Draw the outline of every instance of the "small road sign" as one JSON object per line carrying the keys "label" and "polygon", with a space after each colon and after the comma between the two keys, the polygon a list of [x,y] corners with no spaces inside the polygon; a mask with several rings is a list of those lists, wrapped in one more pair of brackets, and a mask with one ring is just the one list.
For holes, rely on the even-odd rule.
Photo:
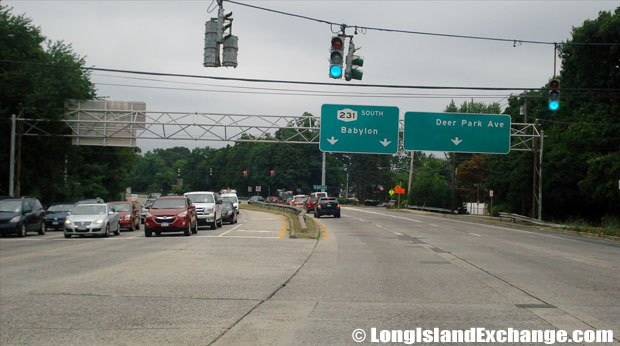
{"label": "small road sign", "polygon": [[510,137],[511,117],[506,115],[467,113],[444,113],[406,112],[404,120],[404,150],[442,151],[449,152],[487,153],[505,154],[510,151]]}
{"label": "small road sign", "polygon": [[399,138],[398,134],[399,112],[398,107],[350,105],[338,105],[324,104],[321,109],[320,143],[320,151],[327,152],[362,153],[375,154],[393,154],[397,152]]}

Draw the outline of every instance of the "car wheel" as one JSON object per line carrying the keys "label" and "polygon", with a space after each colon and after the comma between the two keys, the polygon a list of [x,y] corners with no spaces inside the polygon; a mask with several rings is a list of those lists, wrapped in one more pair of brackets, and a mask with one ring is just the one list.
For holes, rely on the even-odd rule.
{"label": "car wheel", "polygon": [[186,236],[190,236],[192,232],[191,231],[191,223],[189,223],[187,229],[184,230],[184,235]]}
{"label": "car wheel", "polygon": [[145,237],[152,237],[152,231],[148,230],[145,230]]}
{"label": "car wheel", "polygon": [[45,221],[42,221],[41,224],[40,228],[38,232],[39,235],[44,235],[46,233],[46,229],[47,230]]}
{"label": "car wheel", "polygon": [[70,238],[73,236],[70,234],[66,234],[65,232],[64,237],[65,238]]}
{"label": "car wheel", "polygon": [[22,225],[18,234],[19,237],[26,237],[27,235],[27,231],[25,223],[22,223]]}
{"label": "car wheel", "polygon": [[336,214],[335,215],[336,218],[340,218],[340,213],[338,213]]}
{"label": "car wheel", "polygon": [[115,232],[114,233],[115,236],[119,236],[120,234],[120,224],[121,223],[117,224],[117,227]]}
{"label": "car wheel", "polygon": [[223,222],[221,217],[218,223],[216,220],[216,226],[218,227],[222,227]]}
{"label": "car wheel", "polygon": [[217,228],[217,222],[215,219],[211,225],[211,229],[214,230]]}
{"label": "car wheel", "polygon": [[109,223],[107,226],[106,224],[106,229],[104,235],[102,236],[106,237],[109,237],[110,235],[110,228]]}
{"label": "car wheel", "polygon": [[233,221],[230,223],[235,224],[236,224],[238,220],[238,218],[236,214],[233,218]]}

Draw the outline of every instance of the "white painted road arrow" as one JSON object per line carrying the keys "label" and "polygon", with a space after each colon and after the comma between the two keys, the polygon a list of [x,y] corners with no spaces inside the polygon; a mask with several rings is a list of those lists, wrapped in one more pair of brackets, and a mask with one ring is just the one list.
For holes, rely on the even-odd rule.
{"label": "white painted road arrow", "polygon": [[455,139],[451,139],[452,142],[457,146],[463,141],[458,139],[460,138],[456,137]]}
{"label": "white painted road arrow", "polygon": [[391,142],[392,141],[388,141],[387,138],[384,138],[384,140],[379,142],[385,147],[387,147]]}
{"label": "white painted road arrow", "polygon": [[338,140],[339,139],[335,139],[333,135],[332,137],[327,139],[328,142],[332,145],[334,145]]}

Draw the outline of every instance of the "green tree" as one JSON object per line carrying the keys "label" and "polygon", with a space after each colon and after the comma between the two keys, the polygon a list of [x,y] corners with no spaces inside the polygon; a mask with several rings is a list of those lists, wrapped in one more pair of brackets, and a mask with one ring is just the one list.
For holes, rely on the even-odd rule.
{"label": "green tree", "polygon": [[409,204],[421,206],[448,208],[450,207],[450,187],[446,179],[441,173],[442,168],[444,164],[442,160],[432,158],[425,162],[423,167],[417,172],[413,180],[411,190],[408,196]]}

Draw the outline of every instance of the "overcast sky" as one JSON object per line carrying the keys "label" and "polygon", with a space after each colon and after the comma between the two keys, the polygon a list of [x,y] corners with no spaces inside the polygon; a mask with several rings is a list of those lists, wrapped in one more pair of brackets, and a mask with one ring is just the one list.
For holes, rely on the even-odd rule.
{"label": "overcast sky", "polygon": [[[300,115],[307,111],[319,117],[322,103],[397,106],[402,117],[406,111],[442,112],[453,98],[458,105],[464,101],[463,96],[487,103],[498,101],[503,107],[510,92],[438,91],[408,89],[402,90],[358,88],[355,84],[383,84],[492,87],[542,87],[553,75],[553,46],[437,37],[374,31],[368,30],[355,36],[354,41],[361,49],[356,53],[364,57],[363,80],[347,82],[352,86],[309,86],[216,81],[204,79],[146,77],[163,81],[129,80],[139,76],[94,72],[91,79],[96,84],[98,95],[113,100],[144,101],[149,111],[215,112],[245,114]],[[12,14],[26,14],[48,39],[69,42],[76,53],[86,58],[87,65],[104,68],[229,77],[343,83],[328,77],[330,40],[336,27],[325,24],[263,11],[225,2],[224,9],[233,12],[233,34],[239,37],[238,68],[203,68],[204,24],[218,12],[207,12],[212,1],[23,1],[2,0],[4,4],[14,8]],[[415,31],[540,41],[561,42],[570,38],[572,28],[598,16],[599,11],[616,9],[618,1],[314,1],[243,1],[254,5],[353,26],[364,26]],[[338,95],[304,96],[282,95],[275,91],[259,90],[262,94],[245,94],[230,86],[291,89],[336,92],[370,92],[375,94],[360,99]],[[144,149],[181,145],[173,141],[143,142],[138,143]],[[378,94],[389,92],[419,94],[405,98],[387,97]],[[173,90],[145,88],[145,86],[200,89],[205,90]],[[225,143],[192,143],[188,146],[220,146]],[[137,87],[103,85],[102,83],[141,86]],[[476,97],[495,94],[496,98]]]}

